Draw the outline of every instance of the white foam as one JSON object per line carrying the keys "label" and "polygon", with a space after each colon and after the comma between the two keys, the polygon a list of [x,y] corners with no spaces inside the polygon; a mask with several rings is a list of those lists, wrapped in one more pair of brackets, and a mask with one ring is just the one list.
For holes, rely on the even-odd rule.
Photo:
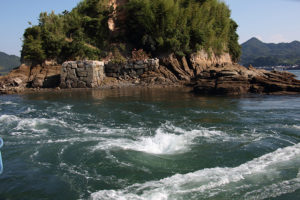
{"label": "white foam", "polygon": [[298,129],[300,129],[300,126],[298,125],[293,125],[293,128]]}
{"label": "white foam", "polygon": [[13,115],[1,115],[0,118],[0,122],[4,123],[8,125],[14,125],[10,132],[13,135],[24,135],[28,133],[28,131],[36,133],[45,133],[49,130],[48,129],[43,127],[43,125],[63,126],[65,127],[68,126],[65,122],[55,118],[49,118],[51,119],[43,118],[21,118],[17,116]]}
{"label": "white foam", "polygon": [[189,150],[188,146],[192,143],[192,141],[196,136],[195,134],[191,133],[181,134],[183,135],[168,134],[164,133],[161,129],[157,129],[155,137],[143,137],[138,141],[124,148],[132,149],[137,151],[141,151],[154,154],[170,154],[178,152],[183,152]]}
{"label": "white foam", "polygon": [[27,118],[23,119],[19,119],[17,126],[13,129],[19,131],[24,131],[25,134],[28,131],[32,131],[36,133],[45,133],[49,130],[46,128],[42,128],[43,125],[51,125],[55,126],[59,125],[63,126],[64,124],[64,122],[57,119],[51,118],[52,119],[42,118]]}
{"label": "white foam", "polygon": [[74,105],[68,105],[66,106],[65,106],[61,109],[71,110],[73,106]]}
{"label": "white foam", "polygon": [[6,122],[7,123],[19,120],[19,118],[17,116],[13,115],[1,115],[0,118],[0,122]]}
{"label": "white foam", "polygon": [[35,109],[28,107],[26,111],[22,112],[25,114],[27,114],[36,112],[36,109]]}
{"label": "white foam", "polygon": [[141,151],[154,154],[166,154],[181,153],[190,150],[190,146],[193,144],[193,140],[197,137],[205,137],[209,138],[213,136],[220,136],[223,132],[214,131],[210,131],[205,129],[201,130],[195,130],[187,131],[177,127],[174,127],[174,132],[177,134],[166,133],[161,127],[156,131],[156,135],[153,137],[143,137],[132,145],[127,148],[131,149]]}
{"label": "white foam", "polygon": [[62,139],[58,139],[54,140],[50,139],[48,140],[36,141],[37,144],[51,144],[66,143],[70,144],[78,142],[84,142],[97,141],[102,140],[101,138],[97,137],[73,137],[75,138]]}
{"label": "white foam", "polygon": [[[300,142],[299,144],[281,149],[279,149],[274,152],[267,154],[234,168],[218,168],[205,169],[183,175],[179,174],[157,181],[152,181],[141,184],[135,184],[122,190],[104,190],[90,194],[92,199],[123,200],[149,200],[154,199],[158,200],[179,199],[181,195],[190,194],[200,194],[203,198],[215,195],[222,191],[221,188],[254,176],[263,177],[268,174],[273,174],[279,171],[280,169],[279,165],[291,163],[298,160],[299,162],[300,154]],[[263,190],[265,191],[264,195],[267,197],[272,197],[273,190],[270,190],[272,192],[266,192],[269,190]],[[282,183],[289,186],[294,181],[298,182],[298,178]],[[300,188],[300,184],[296,184],[290,191],[294,191]],[[272,185],[268,187],[273,187]]]}
{"label": "white foam", "polygon": [[16,105],[18,104],[10,101],[6,101],[2,102],[0,100],[0,105]]}
{"label": "white foam", "polygon": [[144,137],[146,136],[139,137],[135,140],[123,138],[112,139],[108,139],[100,142],[97,146],[93,148],[93,150],[104,149],[121,148],[127,150],[131,150],[145,152],[151,154],[169,154],[182,153],[190,150],[191,145],[193,144],[193,140],[197,137],[205,137],[209,138],[215,136],[220,136],[226,134],[219,131],[212,131],[205,129],[196,130],[192,130],[188,131],[177,127],[171,126],[172,133],[167,132],[166,127],[161,127],[157,129],[154,136]]}
{"label": "white foam", "polygon": [[260,189],[249,192],[245,194],[244,199],[250,200],[265,199],[273,198],[281,196],[281,195],[290,193],[294,192],[300,188],[300,178],[295,178],[295,179],[284,181],[281,182],[276,184],[272,184],[268,186],[265,186]]}

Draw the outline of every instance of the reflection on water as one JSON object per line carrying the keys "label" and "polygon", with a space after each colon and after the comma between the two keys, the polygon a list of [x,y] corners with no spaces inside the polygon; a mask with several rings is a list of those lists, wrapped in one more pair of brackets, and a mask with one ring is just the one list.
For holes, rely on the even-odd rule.
{"label": "reflection on water", "polygon": [[166,101],[172,105],[173,104],[179,103],[179,105],[184,106],[187,102],[189,105],[192,100],[194,105],[200,106],[218,110],[219,109],[233,109],[241,97],[223,97],[205,96],[201,96],[193,94],[191,88],[125,88],[120,88],[118,89],[90,89],[86,90],[82,89],[74,90],[73,91],[69,90],[56,91],[40,93],[33,93],[24,95],[24,98],[31,100],[35,100],[58,101],[62,100],[79,101],[84,102],[84,100],[98,102],[96,101],[100,100],[123,101],[133,101],[135,100],[143,102],[155,102]]}

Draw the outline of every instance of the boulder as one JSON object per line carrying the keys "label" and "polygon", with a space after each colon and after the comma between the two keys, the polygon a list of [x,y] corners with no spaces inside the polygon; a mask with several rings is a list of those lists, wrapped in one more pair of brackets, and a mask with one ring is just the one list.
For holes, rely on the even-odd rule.
{"label": "boulder", "polygon": [[16,78],[14,79],[13,80],[14,84],[17,86],[21,86],[23,82],[20,78]]}

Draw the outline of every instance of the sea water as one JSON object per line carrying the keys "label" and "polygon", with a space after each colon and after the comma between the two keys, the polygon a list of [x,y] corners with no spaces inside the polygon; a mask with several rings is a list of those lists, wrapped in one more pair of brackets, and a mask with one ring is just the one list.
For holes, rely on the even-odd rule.
{"label": "sea water", "polygon": [[254,95],[238,97],[221,97],[198,96],[185,89],[128,89],[62,91],[21,95],[10,95],[0,96],[0,135],[5,142],[2,152],[4,171],[0,178],[0,199],[89,199],[112,200],[187,200],[210,199],[300,199],[300,95],[279,96],[265,95]]}

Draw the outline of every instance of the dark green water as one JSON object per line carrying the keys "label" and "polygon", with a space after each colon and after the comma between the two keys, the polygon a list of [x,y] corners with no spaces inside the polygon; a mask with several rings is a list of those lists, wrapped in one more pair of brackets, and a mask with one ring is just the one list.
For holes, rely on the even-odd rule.
{"label": "dark green water", "polygon": [[125,89],[123,90],[98,90],[17,95],[0,96],[0,136],[5,140],[5,145],[2,149],[4,172],[0,177],[0,199],[82,199],[152,200],[245,199],[300,199],[300,96],[276,96],[220,97],[206,97],[196,96],[181,89],[167,89],[137,90]]}

